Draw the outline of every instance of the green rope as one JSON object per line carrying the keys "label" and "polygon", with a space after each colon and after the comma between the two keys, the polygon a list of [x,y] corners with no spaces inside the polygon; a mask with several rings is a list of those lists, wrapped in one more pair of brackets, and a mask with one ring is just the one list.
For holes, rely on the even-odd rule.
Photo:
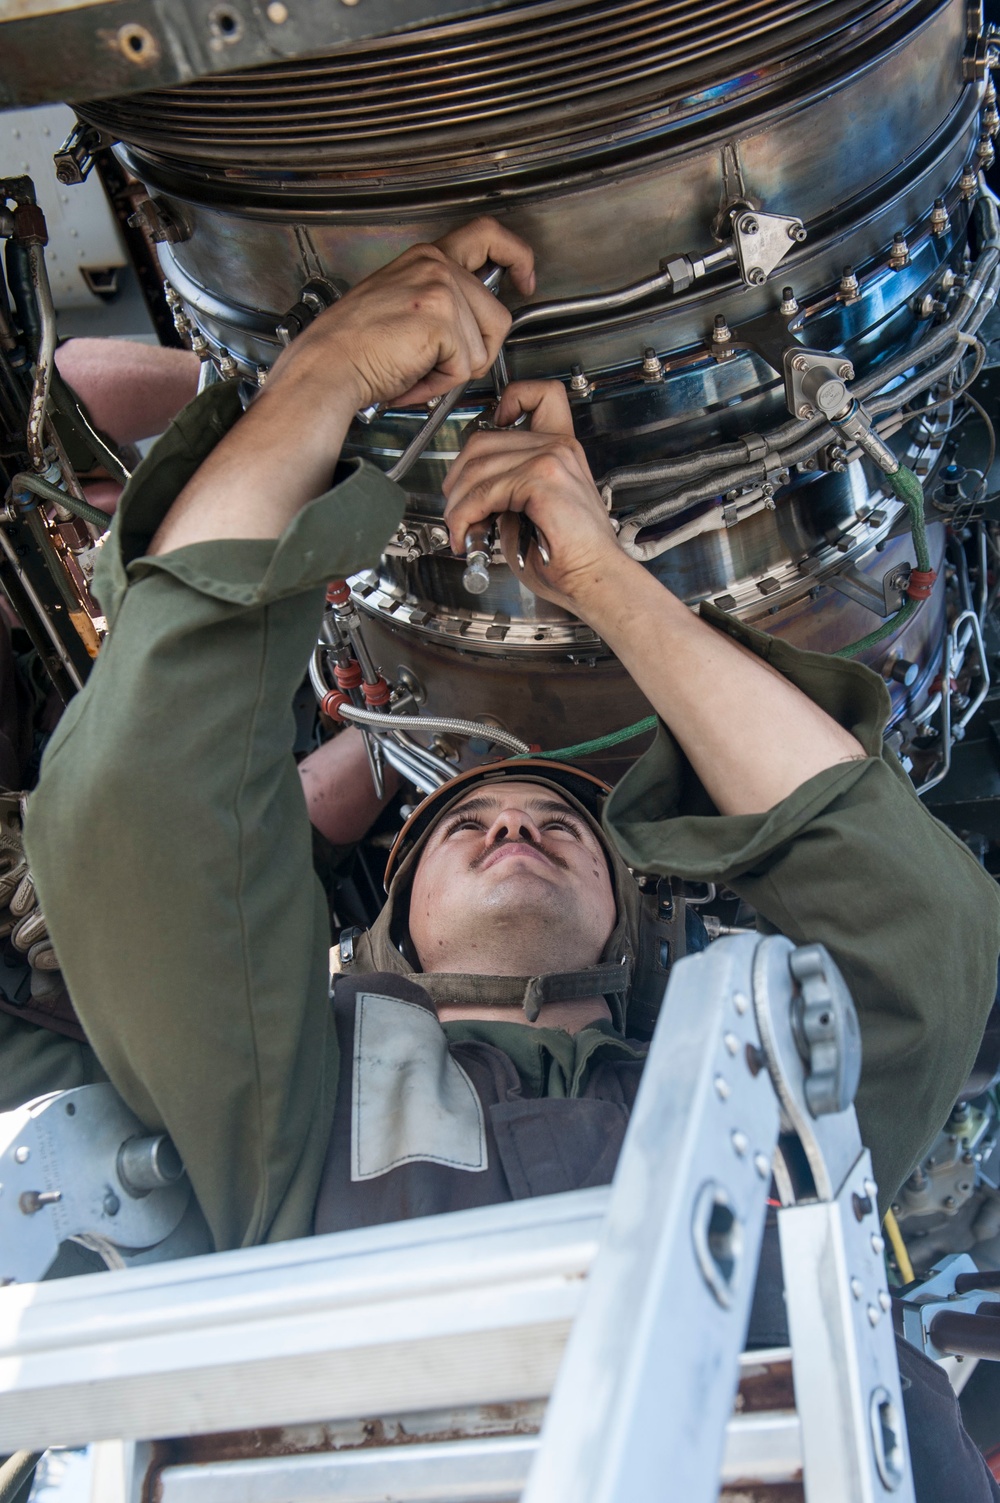
{"label": "green rope", "polygon": [[594,739],[552,751],[544,751],[532,754],[539,757],[556,760],[569,760],[599,752],[634,738],[654,729],[657,724],[657,716],[649,716],[638,722]]}
{"label": "green rope", "polygon": [[11,490],[16,498],[19,491],[27,491],[52,503],[62,506],[75,516],[105,531],[111,526],[111,518],[99,509],[69,494],[58,487],[29,472],[22,472],[15,475],[11,484]]}
{"label": "green rope", "polygon": [[[913,471],[902,464],[895,473],[886,477],[896,495],[908,508],[910,525],[917,559],[917,570],[924,572],[932,570],[926,531],[923,490],[920,481]],[[831,654],[837,658],[853,658],[882,642],[908,622],[918,609],[919,600],[906,597],[897,613],[867,635]]]}

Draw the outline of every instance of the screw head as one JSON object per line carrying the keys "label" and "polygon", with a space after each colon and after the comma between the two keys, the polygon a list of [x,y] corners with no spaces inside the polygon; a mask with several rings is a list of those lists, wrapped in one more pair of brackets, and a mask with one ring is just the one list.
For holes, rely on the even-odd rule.
{"label": "screw head", "polygon": [[112,1191],[108,1191],[105,1195],[102,1203],[105,1214],[113,1218],[118,1212],[120,1208],[120,1201],[117,1195]]}
{"label": "screw head", "polygon": [[806,241],[807,237],[807,231],[802,225],[794,225],[789,227],[789,237],[797,243],[802,243]]}
{"label": "screw head", "polygon": [[757,220],[751,215],[744,215],[739,222],[739,228],[741,232],[747,235],[756,235],[759,231],[759,225]]}
{"label": "screw head", "polygon": [[751,285],[758,286],[763,285],[766,281],[766,273],[759,267],[750,267],[747,272],[747,280]]}

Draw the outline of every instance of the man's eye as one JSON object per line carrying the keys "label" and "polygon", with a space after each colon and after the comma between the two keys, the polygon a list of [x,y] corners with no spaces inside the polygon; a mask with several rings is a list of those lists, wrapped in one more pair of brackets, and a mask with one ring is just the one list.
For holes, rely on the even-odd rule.
{"label": "man's eye", "polygon": [[484,822],[480,819],[474,816],[466,816],[453,822],[447,830],[447,834],[450,835],[464,829],[468,829],[472,828],[480,830],[484,828]]}
{"label": "man's eye", "polygon": [[547,820],[544,825],[544,829],[560,829],[574,835],[578,835],[578,827],[570,821],[556,818]]}

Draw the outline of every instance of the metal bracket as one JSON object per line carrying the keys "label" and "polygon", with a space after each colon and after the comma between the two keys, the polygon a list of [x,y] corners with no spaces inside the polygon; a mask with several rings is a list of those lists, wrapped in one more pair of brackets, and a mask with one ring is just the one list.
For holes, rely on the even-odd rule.
{"label": "metal bracket", "polygon": [[[191,1197],[190,1185],[165,1135],[150,1135],[109,1084],[97,1084],[48,1095],[0,1118],[0,1284],[41,1280],[65,1241],[81,1240],[103,1252],[105,1246],[115,1250],[108,1261],[123,1265],[130,1251],[160,1245],[179,1227]],[[185,1251],[204,1251],[204,1246],[190,1246]]]}
{"label": "metal bracket", "polygon": [[996,1286],[996,1275],[982,1274],[969,1254],[946,1256],[921,1283],[909,1287],[895,1302],[895,1320],[906,1340],[937,1362],[950,1355],[965,1355],[1000,1361],[1000,1290]]}
{"label": "metal bracket", "polygon": [[824,580],[827,585],[882,618],[888,618],[900,609],[910,570],[906,565],[891,569],[882,576],[880,588],[859,571],[853,563]]}
{"label": "metal bracket", "polygon": [[742,211],[734,215],[733,238],[739,270],[744,282],[749,286],[762,286],[794,246],[807,240],[807,232],[801,219],[757,211]]}

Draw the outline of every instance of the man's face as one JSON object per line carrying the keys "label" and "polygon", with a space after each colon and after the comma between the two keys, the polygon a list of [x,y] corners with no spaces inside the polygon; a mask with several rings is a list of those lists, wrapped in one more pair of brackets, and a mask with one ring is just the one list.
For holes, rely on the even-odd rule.
{"label": "man's face", "polygon": [[473,789],[439,820],[420,856],[411,888],[409,931],[423,970],[517,975],[583,967],[597,962],[614,927],[616,908],[608,866],[601,844],[586,821],[555,790],[532,783],[503,780]]}

